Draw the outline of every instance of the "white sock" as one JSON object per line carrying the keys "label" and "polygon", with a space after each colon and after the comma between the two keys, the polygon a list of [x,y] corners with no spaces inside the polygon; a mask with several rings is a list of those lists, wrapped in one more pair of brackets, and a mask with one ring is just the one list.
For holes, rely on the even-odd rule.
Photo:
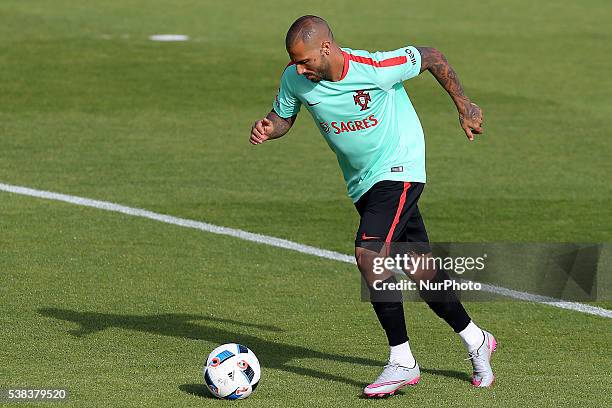
{"label": "white sock", "polygon": [[472,351],[480,347],[483,342],[484,338],[484,334],[482,330],[476,325],[471,320],[467,327],[459,333],[460,336],[464,344],[468,351]]}
{"label": "white sock", "polygon": [[390,354],[389,361],[392,363],[396,363],[406,367],[412,368],[415,364],[415,359],[411,351],[408,340],[407,342],[394,346],[390,346]]}

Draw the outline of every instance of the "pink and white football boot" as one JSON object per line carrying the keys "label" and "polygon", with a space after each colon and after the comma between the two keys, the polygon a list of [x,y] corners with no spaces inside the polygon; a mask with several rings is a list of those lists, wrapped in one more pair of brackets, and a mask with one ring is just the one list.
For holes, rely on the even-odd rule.
{"label": "pink and white football boot", "polygon": [[484,338],[482,344],[476,349],[468,353],[468,359],[471,360],[473,366],[472,385],[476,387],[489,387],[493,384],[495,377],[490,363],[493,352],[497,349],[497,341],[491,333],[483,330]]}
{"label": "pink and white football boot", "polygon": [[382,372],[375,381],[364,388],[364,395],[367,397],[386,397],[392,395],[401,388],[408,385],[416,385],[420,379],[420,370],[416,361],[414,367],[405,367],[398,364],[389,362],[384,368]]}

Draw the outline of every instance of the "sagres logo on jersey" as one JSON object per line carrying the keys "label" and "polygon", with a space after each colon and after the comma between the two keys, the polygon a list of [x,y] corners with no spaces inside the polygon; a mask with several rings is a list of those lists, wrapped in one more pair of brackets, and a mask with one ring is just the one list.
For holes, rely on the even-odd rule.
{"label": "sagres logo on jersey", "polygon": [[354,99],[355,105],[359,105],[361,107],[361,111],[363,111],[369,108],[368,104],[371,100],[370,94],[364,90],[353,91],[357,94],[353,95]]}

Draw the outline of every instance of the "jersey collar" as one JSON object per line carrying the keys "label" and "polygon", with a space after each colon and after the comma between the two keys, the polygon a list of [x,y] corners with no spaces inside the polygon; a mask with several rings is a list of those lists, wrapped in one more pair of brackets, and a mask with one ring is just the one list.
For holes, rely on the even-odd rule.
{"label": "jersey collar", "polygon": [[342,51],[344,62],[343,71],[340,79],[338,80],[343,80],[346,76],[348,72],[349,66],[349,54],[343,50]]}

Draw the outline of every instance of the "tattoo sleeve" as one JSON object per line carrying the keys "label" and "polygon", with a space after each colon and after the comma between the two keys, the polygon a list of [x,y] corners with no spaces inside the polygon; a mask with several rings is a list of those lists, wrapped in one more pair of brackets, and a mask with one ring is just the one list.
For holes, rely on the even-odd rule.
{"label": "tattoo sleeve", "polygon": [[458,109],[462,111],[469,100],[465,94],[455,70],[451,67],[446,58],[441,52],[434,48],[428,47],[416,47],[421,55],[421,72],[428,70],[448,93],[453,100]]}
{"label": "tattoo sleeve", "polygon": [[275,139],[280,137],[287,133],[294,123],[297,117],[297,114],[291,117],[286,119],[281,117],[272,110],[266,116],[269,120],[273,122],[274,126],[273,132],[269,135],[270,139]]}

